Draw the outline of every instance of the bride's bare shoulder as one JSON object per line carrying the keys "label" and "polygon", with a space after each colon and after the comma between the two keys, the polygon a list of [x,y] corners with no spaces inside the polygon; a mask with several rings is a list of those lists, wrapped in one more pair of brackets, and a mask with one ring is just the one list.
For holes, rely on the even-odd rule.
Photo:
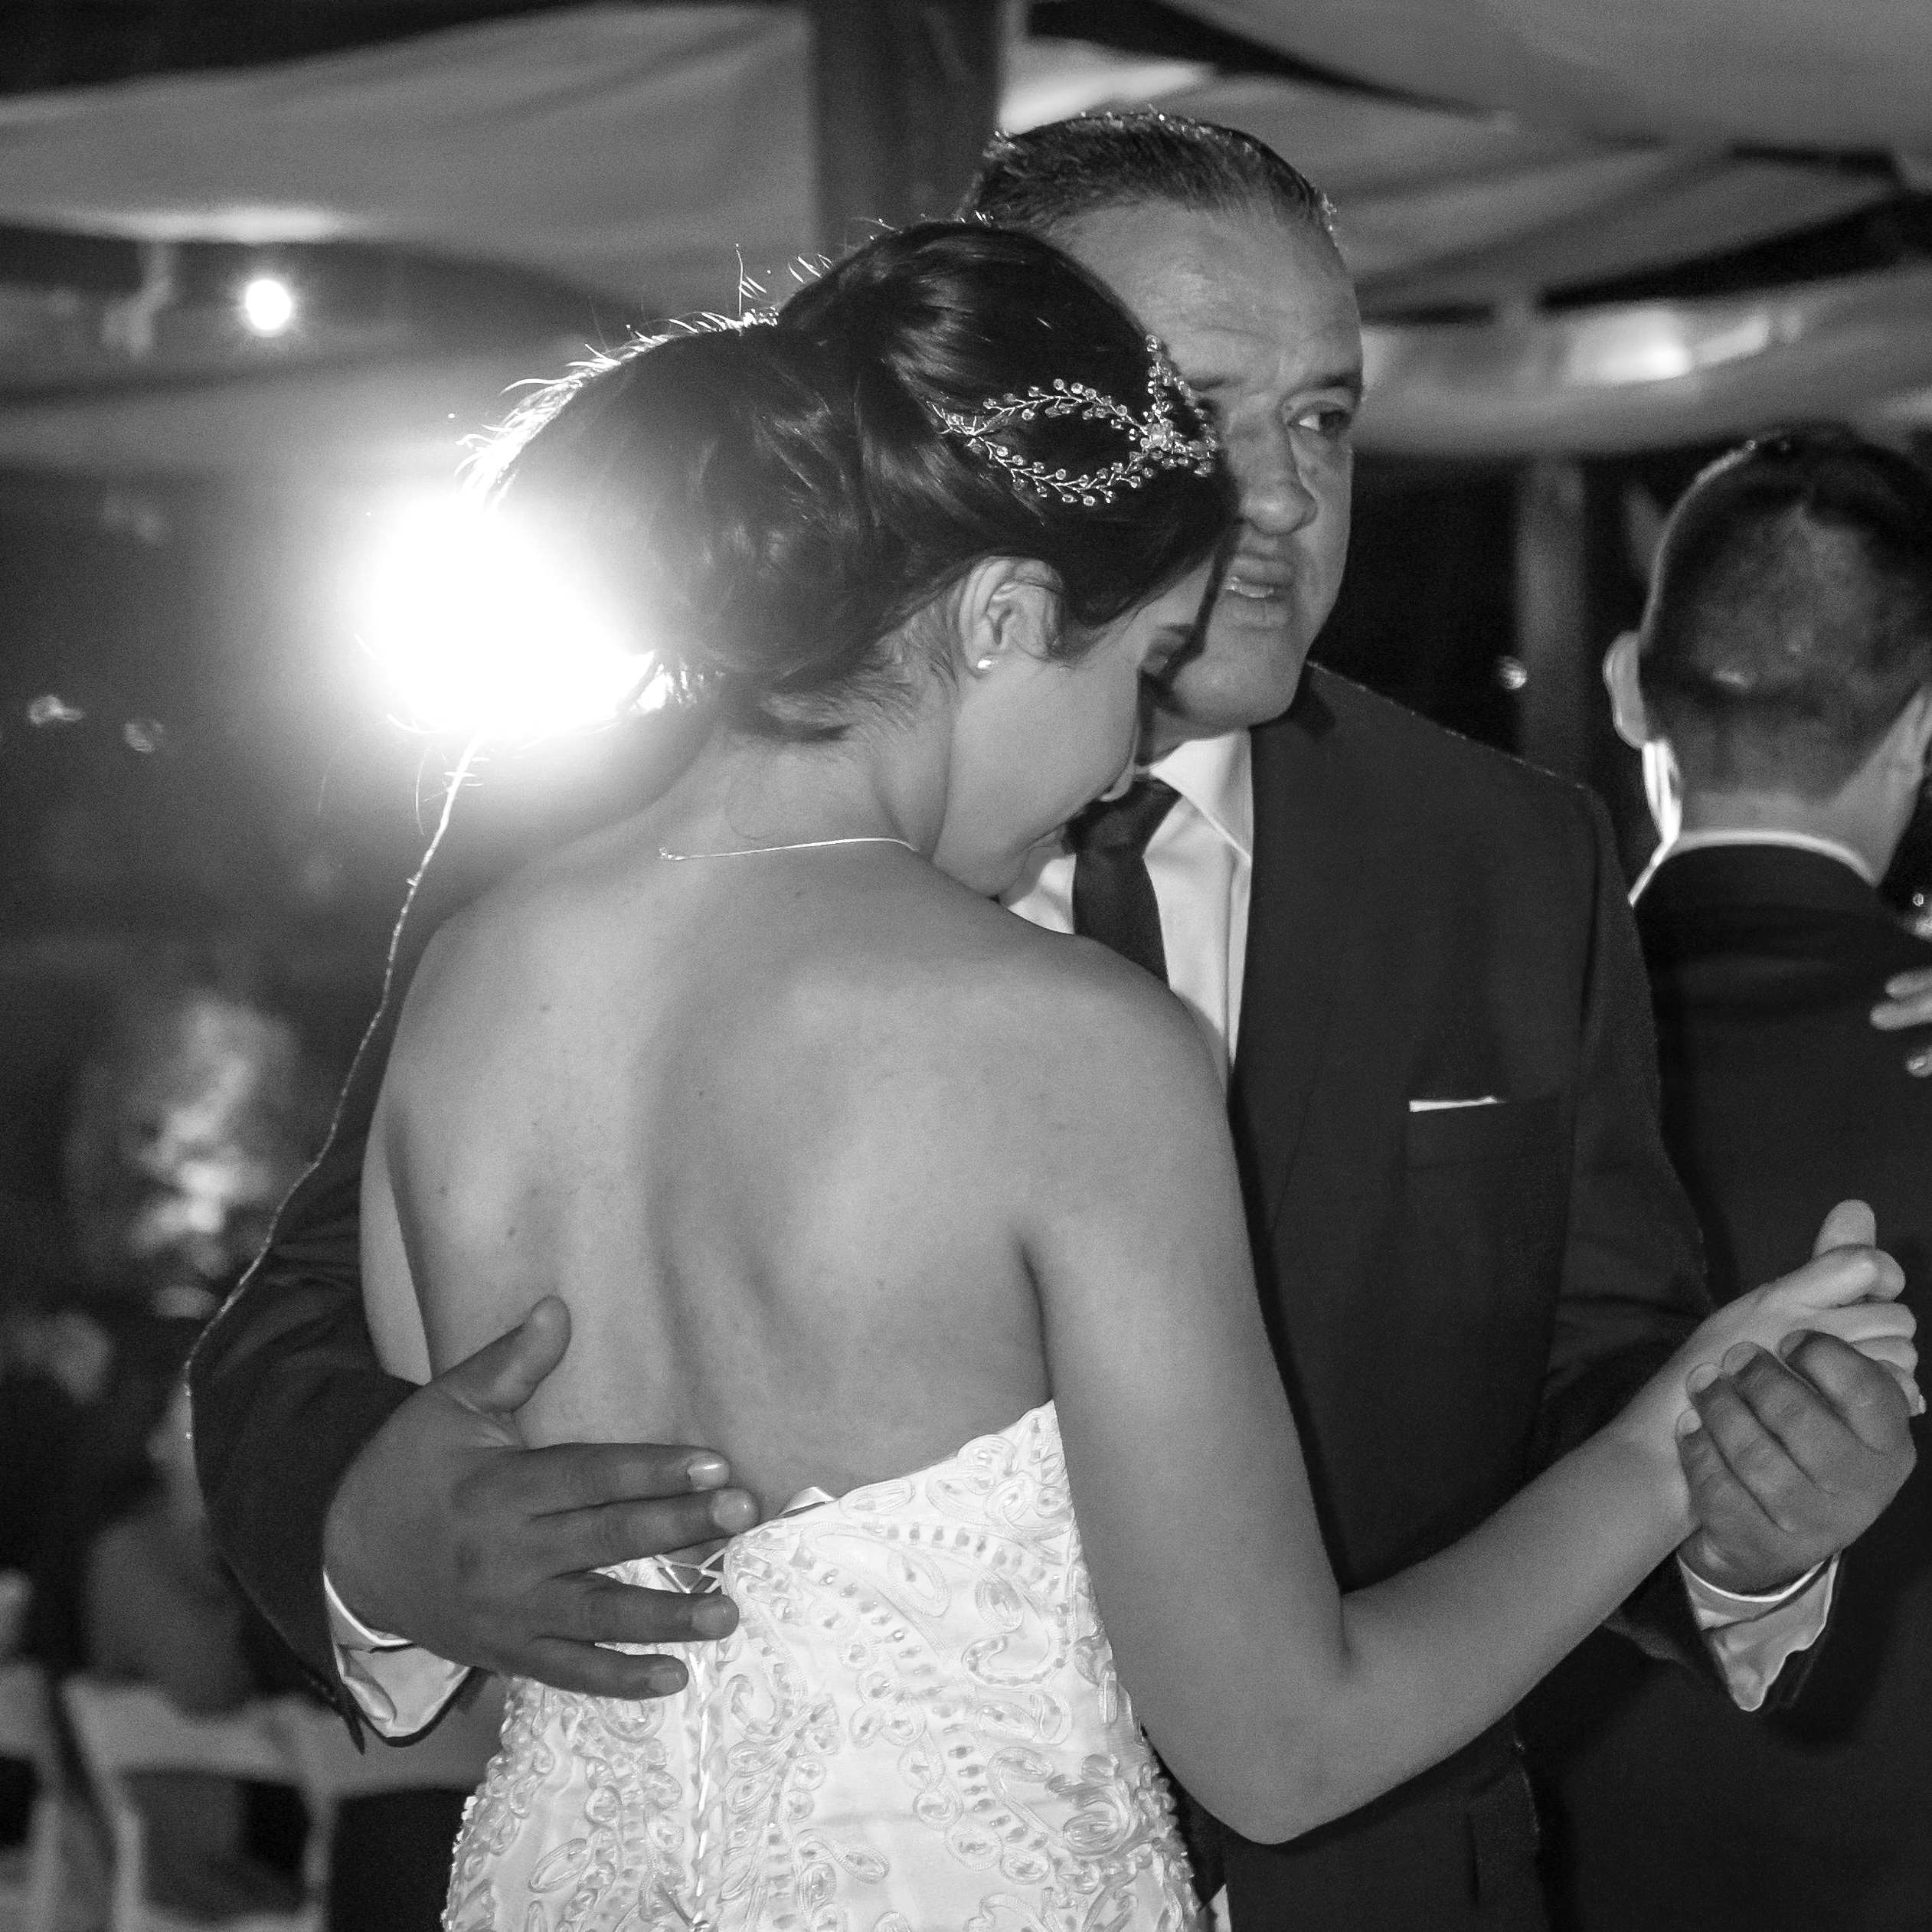
{"label": "bride's bare shoulder", "polygon": [[585,949],[592,933],[642,869],[642,842],[636,820],[627,820],[531,861],[499,881],[444,921],[431,937],[410,979],[400,1023],[399,1048],[448,1020],[470,1024],[502,1010],[523,1008],[549,983],[566,980],[587,965]]}
{"label": "bride's bare shoulder", "polygon": [[[1214,1080],[1195,1023],[1164,986],[1092,941],[1041,930],[926,867],[884,855],[830,876],[783,875],[722,917],[714,899],[698,924],[719,948],[703,962],[702,1004],[714,1015],[731,1010],[734,1037],[775,1049],[795,1041],[855,1042],[866,1063],[927,1067],[952,1086],[976,1074],[1009,1096],[1045,1087],[1106,1105],[1120,1089]],[[613,1013],[677,994],[692,963],[681,892],[702,887],[697,876],[668,880],[647,828],[633,820],[525,866],[449,920],[435,936],[411,986],[396,1053],[455,1051],[466,1062],[511,1054],[590,1011],[608,1032]],[[651,948],[664,948],[634,989],[627,982]]]}
{"label": "bride's bare shoulder", "polygon": [[998,907],[961,892],[920,940],[904,941],[899,957],[882,959],[867,995],[888,1012],[901,1003],[924,1034],[937,1041],[945,1063],[999,1071],[1005,1090],[1021,1093],[1040,1087],[1109,1104],[1119,1090],[1206,1082],[1218,1092],[1218,1077],[1198,1025],[1166,987],[1094,941],[1041,929]]}

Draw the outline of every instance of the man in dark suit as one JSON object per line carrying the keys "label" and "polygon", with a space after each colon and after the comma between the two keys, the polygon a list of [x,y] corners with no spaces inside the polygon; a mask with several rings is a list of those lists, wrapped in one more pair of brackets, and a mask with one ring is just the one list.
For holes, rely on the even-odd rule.
{"label": "man in dark suit", "polygon": [[[1633,744],[1667,746],[1679,780],[1682,829],[1640,881],[1635,902],[1659,1022],[1666,1143],[1703,1224],[1715,1294],[1732,1297],[1806,1254],[1815,1217],[1843,1195],[1868,1199],[1922,1320],[1932,1309],[1932,1087],[1914,1078],[1867,1014],[1889,977],[1932,963],[1932,946],[1903,930],[1875,890],[1920,798],[1932,735],[1932,476],[1894,453],[1826,431],[1754,444],[1705,472],[1672,517],[1642,633],[1619,640],[1606,664],[1620,729]],[[1595,1639],[1546,1683],[1529,1708],[1530,1737],[1549,1770],[1561,1917],[1584,1932],[1695,1927],[1698,1932],[1898,1932],[1932,1924],[1932,1483],[1922,1470],[1841,1568],[1832,1632],[1795,1706],[1750,1719],[1680,1673],[1646,1668],[1629,1651]]]}
{"label": "man in dark suit", "polygon": [[[1111,283],[1164,340],[1218,415],[1243,497],[1241,532],[1198,651],[1159,692],[1149,777],[1044,866],[1015,909],[1100,934],[1166,974],[1224,1058],[1266,1302],[1343,1580],[1363,1584],[1443,1546],[1608,1414],[1682,1335],[1702,1303],[1695,1228],[1659,1147],[1641,969],[1602,814],[1581,792],[1460,740],[1303,663],[1336,592],[1347,546],[1350,427],[1361,392],[1360,327],[1321,196],[1246,136],[1144,116],[1058,125],[995,146],[976,193],[988,218],[1047,233]],[[556,1357],[563,1326],[554,1306],[419,1394],[376,1372],[355,1296],[355,1169],[396,1004],[428,926],[456,893],[440,856],[402,926],[390,996],[346,1100],[333,1151],[289,1210],[271,1257],[212,1331],[196,1370],[202,1463],[224,1548],[338,1695],[321,1577],[325,1557],[351,1674],[387,1677],[391,1731],[432,1712],[438,1686],[365,1647],[392,1630],[445,1656],[634,1695],[675,1682],[679,1668],[590,1649],[587,1637],[663,1640],[690,1634],[701,1612],[567,1574],[733,1526],[730,1492],[641,1502],[687,1485],[688,1452],[515,1450],[511,1413]],[[1890,1381],[1851,1352],[1814,1339],[1799,1358],[1809,1381],[1762,1355],[1699,1398],[1708,1424],[1692,1475],[1703,1528],[1686,1552],[1711,1584],[1799,1594],[1814,1630],[1820,1590],[1804,1574],[1865,1525],[1910,1466],[1909,1433]],[[1507,1724],[1366,1813],[1283,1850],[1232,1844],[1228,1886],[1237,1927],[1345,1922],[1359,1928],[1532,1926],[1539,1919],[1529,1803]],[[1816,1456],[1754,1496],[1750,1458],[1769,1402],[1796,1410]],[[1847,1443],[1842,1405],[1872,1395],[1878,1447]]]}

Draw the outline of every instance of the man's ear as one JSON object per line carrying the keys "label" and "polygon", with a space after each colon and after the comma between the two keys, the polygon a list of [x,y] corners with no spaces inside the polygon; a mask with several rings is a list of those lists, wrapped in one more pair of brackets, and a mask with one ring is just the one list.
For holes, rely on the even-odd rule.
{"label": "man's ear", "polygon": [[1682,786],[1671,747],[1666,739],[1654,735],[1638,676],[1642,636],[1636,631],[1626,631],[1616,639],[1604,655],[1602,677],[1609,695],[1613,724],[1620,739],[1642,755],[1645,794],[1654,826],[1666,845],[1675,840],[1682,826]]}
{"label": "man's ear", "polygon": [[984,558],[969,569],[956,591],[956,632],[962,672],[967,675],[984,677],[1022,655],[1042,660],[1048,656],[1057,633],[1060,611],[1058,587],[1051,572],[1034,560],[1006,557]]}
{"label": "man's ear", "polygon": [[1638,675],[1641,635],[1635,631],[1625,631],[1615,639],[1605,654],[1601,673],[1609,695],[1613,721],[1619,737],[1631,748],[1641,751],[1651,739],[1652,733]]}

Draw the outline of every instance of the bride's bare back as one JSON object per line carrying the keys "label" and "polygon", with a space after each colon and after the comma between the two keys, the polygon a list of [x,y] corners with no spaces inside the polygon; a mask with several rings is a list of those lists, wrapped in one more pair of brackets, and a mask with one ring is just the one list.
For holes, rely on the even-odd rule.
{"label": "bride's bare back", "polygon": [[600,835],[515,879],[440,933],[410,993],[371,1143],[363,1216],[380,1267],[368,1281],[378,1339],[390,1365],[420,1376],[463,1358],[552,1293],[570,1306],[573,1347],[522,1417],[530,1440],[657,1440],[715,1443],[770,1509],[812,1484],[834,1492],[926,1463],[1046,1399],[1048,1388],[1037,1296],[1022,1250],[1022,1214],[1054,1142],[1087,1131],[1093,1026],[1123,999],[1151,995],[1100,949],[1037,930],[891,845],[667,862],[647,819]]}

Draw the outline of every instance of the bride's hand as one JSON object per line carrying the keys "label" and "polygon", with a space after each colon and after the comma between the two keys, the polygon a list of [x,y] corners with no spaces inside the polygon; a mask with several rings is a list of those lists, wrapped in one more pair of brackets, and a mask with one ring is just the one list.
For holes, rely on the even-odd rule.
{"label": "bride's hand", "polygon": [[1624,1420],[1637,1427],[1652,1447],[1669,1447],[1683,1418],[1693,1414],[1688,1395],[1707,1384],[1742,1352],[1758,1347],[1775,1355],[1786,1340],[1807,1332],[1832,1335],[1885,1366],[1898,1381],[1914,1414],[1924,1413],[1925,1404],[1916,1383],[1915,1317],[1898,1299],[1904,1286],[1904,1273],[1894,1258],[1875,1246],[1875,1226],[1871,1209],[1862,1202],[1845,1201],[1827,1216],[1810,1262],[1788,1275],[1730,1302],[1705,1321],[1638,1397]]}
{"label": "bride's hand", "polygon": [[1916,1382],[1915,1316],[1898,1299],[1905,1283],[1903,1271],[1892,1257],[1876,1246],[1875,1218],[1867,1203],[1849,1199],[1838,1204],[1826,1217],[1814,1247],[1814,1259],[1804,1267],[1728,1304],[1702,1324],[1680,1354],[1690,1358],[1684,1365],[1686,1383],[1702,1388],[1739,1348],[1756,1345],[1773,1353],[1805,1332],[1831,1334],[1887,1368],[1898,1381],[1914,1414],[1924,1413],[1925,1402]]}

